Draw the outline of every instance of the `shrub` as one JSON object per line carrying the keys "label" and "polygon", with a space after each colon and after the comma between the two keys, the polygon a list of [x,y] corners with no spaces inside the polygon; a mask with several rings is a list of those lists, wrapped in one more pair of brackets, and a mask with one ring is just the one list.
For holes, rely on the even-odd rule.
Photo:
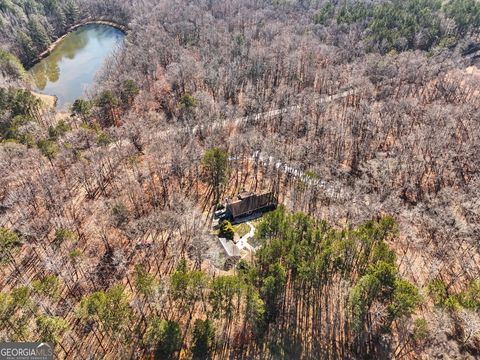
{"label": "shrub", "polygon": [[232,224],[228,221],[223,221],[220,226],[219,235],[221,237],[231,240],[233,240],[235,232],[235,230]]}

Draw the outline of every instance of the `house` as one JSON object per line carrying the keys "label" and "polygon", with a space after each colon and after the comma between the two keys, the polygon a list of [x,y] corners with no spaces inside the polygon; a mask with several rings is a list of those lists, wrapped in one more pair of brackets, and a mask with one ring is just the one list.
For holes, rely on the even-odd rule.
{"label": "house", "polygon": [[240,257],[240,251],[236,244],[231,240],[229,240],[225,238],[219,238],[219,239],[226,254],[228,258],[233,257]]}
{"label": "house", "polygon": [[275,209],[278,203],[274,193],[267,191],[261,193],[243,192],[238,194],[235,198],[226,200],[226,214],[233,222],[237,221],[241,218],[257,213],[259,213]]}
{"label": "house", "polygon": [[240,250],[236,244],[231,240],[229,240],[225,238],[219,238],[220,242],[222,246],[226,256],[225,255],[224,269],[228,271],[230,269],[239,261],[241,257]]}

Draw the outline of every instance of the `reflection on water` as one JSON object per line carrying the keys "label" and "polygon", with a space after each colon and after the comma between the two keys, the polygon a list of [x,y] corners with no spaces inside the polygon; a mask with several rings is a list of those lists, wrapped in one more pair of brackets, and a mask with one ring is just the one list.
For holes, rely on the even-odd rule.
{"label": "reflection on water", "polygon": [[30,71],[34,79],[36,88],[40,92],[58,97],[58,107],[64,109],[83,94],[85,89],[94,82],[95,75],[105,59],[125,35],[119,30],[107,25],[91,24],[80,28],[66,36],[58,45],[51,54],[33,67]]}

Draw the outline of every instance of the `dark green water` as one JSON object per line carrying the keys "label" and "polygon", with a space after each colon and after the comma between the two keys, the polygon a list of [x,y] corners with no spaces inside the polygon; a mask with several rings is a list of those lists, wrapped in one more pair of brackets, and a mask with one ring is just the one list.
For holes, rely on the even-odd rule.
{"label": "dark green water", "polygon": [[41,93],[49,95],[56,95],[58,99],[57,108],[65,109],[84,94],[86,89],[95,82],[95,76],[109,54],[123,41],[124,35],[121,31],[111,26],[99,24],[90,24],[79,28],[65,37],[55,48],[50,55],[34,66],[30,71],[34,79],[36,90]]}

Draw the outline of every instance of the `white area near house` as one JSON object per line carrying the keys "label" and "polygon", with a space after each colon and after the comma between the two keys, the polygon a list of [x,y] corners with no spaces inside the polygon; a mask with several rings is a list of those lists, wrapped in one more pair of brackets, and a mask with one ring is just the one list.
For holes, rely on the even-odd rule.
{"label": "white area near house", "polygon": [[241,250],[246,250],[255,253],[255,249],[248,241],[254,236],[255,232],[255,227],[249,222],[245,223],[250,227],[250,231],[245,235],[238,240],[236,246]]}
{"label": "white area near house", "polygon": [[250,227],[250,231],[242,237],[236,242],[229,240],[225,238],[219,238],[220,244],[221,244],[227,258],[227,260],[236,258],[238,259],[242,257],[242,251],[246,251],[252,254],[257,250],[248,242],[254,236],[255,232],[255,227],[249,222],[245,223]]}
{"label": "white area near house", "polygon": [[240,257],[240,250],[234,242],[225,238],[219,238],[221,244],[225,252],[228,257]]}

